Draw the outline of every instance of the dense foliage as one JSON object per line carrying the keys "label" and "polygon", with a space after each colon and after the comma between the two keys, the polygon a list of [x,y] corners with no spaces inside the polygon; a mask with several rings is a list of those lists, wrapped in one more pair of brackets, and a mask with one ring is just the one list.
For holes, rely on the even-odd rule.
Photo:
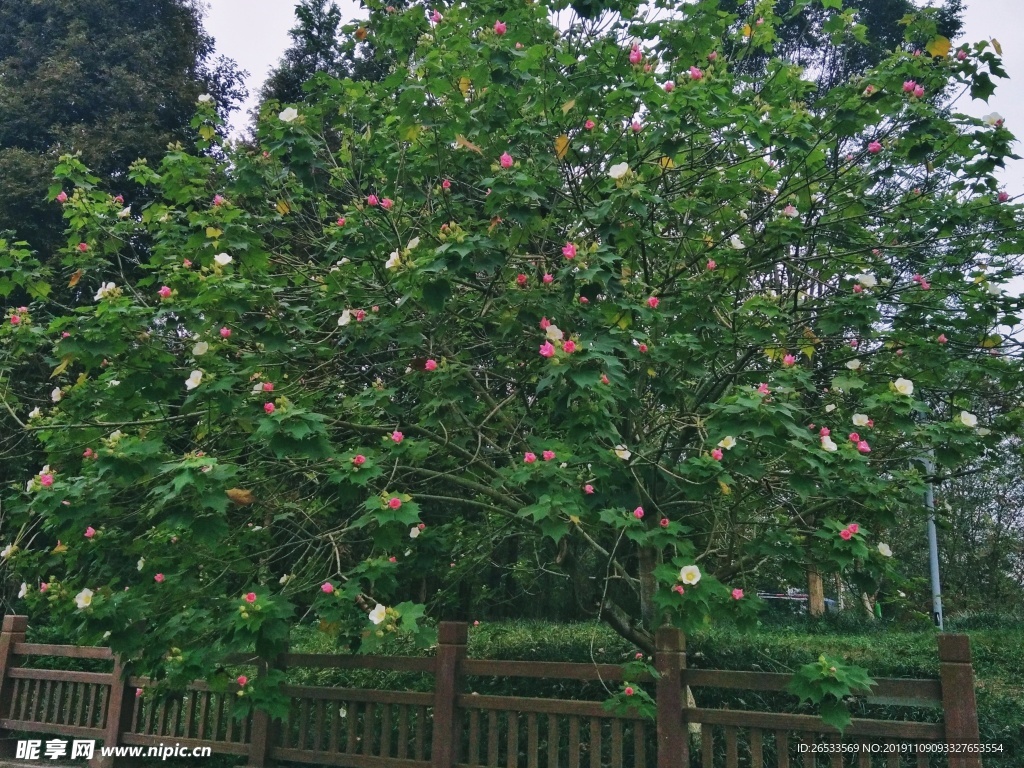
{"label": "dense foliage", "polygon": [[[798,66],[776,59],[751,76],[734,64],[772,49],[779,19],[765,3],[749,16],[730,15],[708,0],[679,6],[672,19],[567,20],[568,10],[539,4],[498,11],[493,4],[372,11],[366,32],[396,64],[381,81],[321,80],[302,106],[263,114],[253,146],[222,155],[216,104],[198,104],[199,153],[173,148],[159,164],[136,163],[129,174],[154,200],[127,215],[79,159],[63,157],[50,195],[70,226],[60,265],[44,264],[23,248],[2,251],[0,288],[33,291],[34,303],[10,310],[0,333],[6,404],[47,454],[49,464],[4,491],[4,567],[21,582],[25,608],[85,637],[100,637],[150,671],[178,680],[211,674],[225,651],[279,649],[294,618],[313,611],[324,629],[371,651],[395,633],[430,641],[423,612],[459,614],[449,588],[473,583],[492,561],[555,574],[572,584],[581,607],[645,650],[663,620],[692,631],[710,621],[753,623],[758,579],[842,571],[866,593],[899,576],[906,527],[919,521],[923,450],[932,448],[942,476],[996,446],[1019,422],[1020,350],[1001,328],[1019,325],[1020,301],[999,287],[1021,271],[1020,214],[991,175],[1009,154],[1012,136],[996,115],[982,121],[950,111],[939,95],[956,88],[986,99],[1002,69],[992,43],[952,49],[926,14],[908,27],[928,48],[896,51],[870,73],[822,93]],[[865,31],[839,12],[825,27],[838,44]],[[22,386],[27,370],[52,367],[53,391]],[[59,281],[75,288],[74,306],[45,301],[46,287]]]}

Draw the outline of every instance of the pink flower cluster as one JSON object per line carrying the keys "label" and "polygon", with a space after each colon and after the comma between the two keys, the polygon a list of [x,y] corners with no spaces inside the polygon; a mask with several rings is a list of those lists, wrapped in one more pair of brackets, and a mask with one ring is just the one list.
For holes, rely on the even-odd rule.
{"label": "pink flower cluster", "polygon": [[912,80],[908,80],[903,83],[903,92],[911,95],[917,98],[923,97],[925,93],[925,88]]}

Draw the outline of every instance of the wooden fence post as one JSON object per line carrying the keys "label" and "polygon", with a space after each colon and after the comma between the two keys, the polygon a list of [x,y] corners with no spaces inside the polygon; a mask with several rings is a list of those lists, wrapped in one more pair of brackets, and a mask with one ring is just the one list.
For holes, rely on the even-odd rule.
{"label": "wooden fence post", "polygon": [[435,682],[431,760],[431,768],[454,768],[458,758],[458,740],[460,735],[456,718],[456,698],[461,688],[461,661],[466,658],[468,631],[468,624],[463,622],[441,622],[439,626],[439,641],[435,664]]}
{"label": "wooden fence post", "polygon": [[[8,671],[13,665],[13,648],[15,643],[24,642],[27,628],[27,617],[19,615],[5,615],[0,633],[0,717],[9,717],[12,705],[12,686],[7,678]],[[3,752],[10,751],[10,755],[3,756],[13,756],[13,749],[6,749],[11,743],[6,740],[2,741]]]}
{"label": "wooden fence post", "polygon": [[[134,694],[129,688],[129,677],[120,657],[115,655],[111,677],[110,690],[107,700],[103,739],[103,747],[115,747],[119,745],[121,733],[130,731],[135,699]],[[126,759],[116,760],[111,756],[102,757],[97,754],[89,761],[90,768],[110,768],[117,763],[124,764]]]}
{"label": "wooden fence post", "polygon": [[655,639],[655,667],[659,675],[656,685],[657,719],[656,723],[657,737],[657,768],[672,768],[689,765],[689,742],[683,714],[684,701],[681,674],[686,665],[685,650],[685,637],[679,629],[665,626],[657,629]]}
{"label": "wooden fence post", "polygon": [[[253,712],[250,741],[250,746],[246,768],[266,768],[274,763],[269,754],[279,736],[280,720],[273,720],[265,710],[257,709]],[[272,663],[260,662],[257,675],[262,676],[271,669],[280,670],[285,670],[284,653],[277,656]]]}
{"label": "wooden fence post", "polygon": [[[945,736],[947,744],[980,744],[980,737],[969,639],[967,635],[953,634],[939,634],[938,641]],[[979,753],[950,752],[949,768],[981,768],[981,759]]]}

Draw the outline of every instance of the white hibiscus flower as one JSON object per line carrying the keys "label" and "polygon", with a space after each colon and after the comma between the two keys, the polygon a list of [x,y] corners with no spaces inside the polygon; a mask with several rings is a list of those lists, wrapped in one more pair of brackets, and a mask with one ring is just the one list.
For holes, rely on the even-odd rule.
{"label": "white hibiscus flower", "polygon": [[370,612],[369,617],[370,621],[376,625],[380,624],[384,621],[387,609],[383,604],[377,604],[375,608]]}
{"label": "white hibiscus flower", "polygon": [[193,370],[185,383],[186,389],[190,391],[198,387],[201,382],[203,374],[198,370]]}
{"label": "white hibiscus flower", "polygon": [[695,565],[689,565],[683,567],[680,572],[679,578],[684,584],[691,585],[695,585],[701,580],[701,573],[699,567]]}
{"label": "white hibiscus flower", "polygon": [[611,178],[615,180],[620,180],[630,172],[629,164],[623,161],[622,163],[616,164],[610,167],[608,173]]}
{"label": "white hibiscus flower", "polygon": [[977,416],[966,411],[961,411],[957,418],[964,426],[972,428],[976,427],[978,422]]}

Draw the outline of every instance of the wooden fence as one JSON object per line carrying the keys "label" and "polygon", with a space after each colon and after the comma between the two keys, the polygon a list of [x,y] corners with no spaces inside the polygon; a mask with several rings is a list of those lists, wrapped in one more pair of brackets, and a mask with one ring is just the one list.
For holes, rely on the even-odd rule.
{"label": "wooden fence", "polygon": [[[936,768],[981,768],[977,754],[909,750],[953,744],[978,744],[979,735],[969,643],[966,635],[938,635],[940,679],[881,679],[866,700],[871,705],[942,709],[942,722],[856,718],[842,736],[815,716],[687,705],[687,685],[699,703],[708,691],[784,692],[791,676],[773,673],[687,669],[683,635],[668,627],[658,631],[655,664],[659,678],[635,681],[655,684],[657,719],[609,713],[599,701],[479,695],[467,691],[497,677],[620,683],[624,677],[620,665],[478,660],[466,657],[467,624],[442,622],[434,658],[285,654],[268,662],[234,657],[228,663],[253,666],[255,675],[268,668],[370,669],[414,673],[434,679],[431,692],[286,685],[283,690],[291,699],[289,716],[275,722],[259,711],[245,718],[231,717],[237,688],[217,693],[198,681],[176,696],[135,695],[152,684],[148,679],[123,675],[120,663],[107,648],[33,644],[25,642],[26,616],[5,616],[0,637],[0,731],[5,735],[35,733],[100,740],[106,745],[210,747],[213,753],[244,755],[252,768],[279,762],[371,768],[627,768]],[[92,672],[40,669],[24,666],[24,659],[43,656],[109,661],[110,671]],[[814,747],[847,750],[815,753]]]}

